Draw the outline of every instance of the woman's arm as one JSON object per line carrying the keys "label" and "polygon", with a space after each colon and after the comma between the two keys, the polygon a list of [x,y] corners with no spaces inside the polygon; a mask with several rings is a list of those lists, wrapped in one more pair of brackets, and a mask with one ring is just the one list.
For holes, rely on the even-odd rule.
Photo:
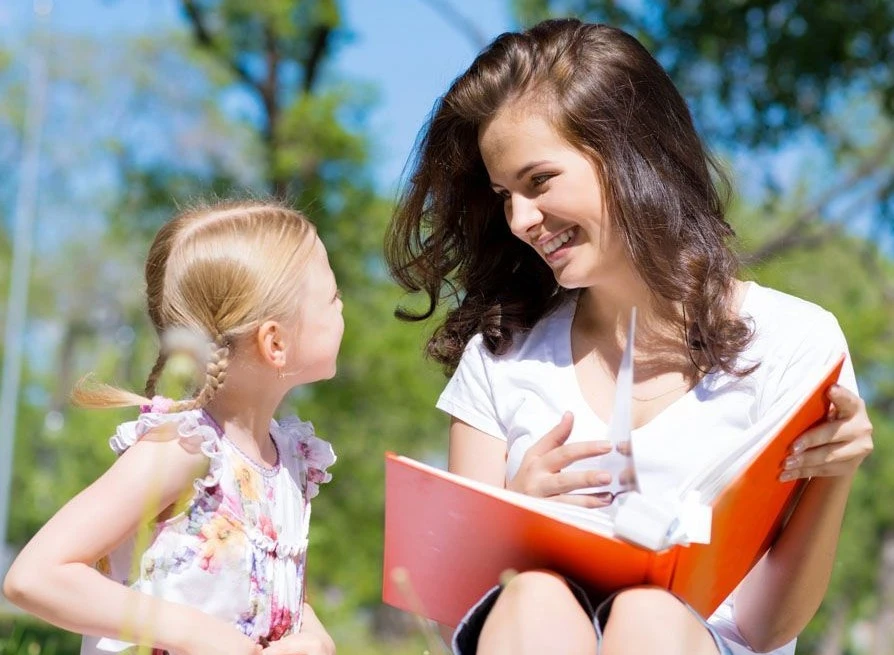
{"label": "woman's arm", "polygon": [[[449,444],[448,467],[449,471],[469,478],[499,487],[505,487],[506,465],[506,442],[481,431],[454,417],[451,421],[449,436]],[[454,628],[440,624],[439,631],[446,644],[451,644]]]}
{"label": "woman's arm", "polygon": [[456,418],[452,418],[450,427],[448,465],[449,471],[465,477],[499,487],[505,487],[506,465],[506,442],[479,430]]}
{"label": "woman's arm", "polygon": [[207,458],[200,453],[188,453],[176,439],[147,435],[123,454],[104,475],[61,508],[24,548],[10,569],[2,589],[9,600],[46,621],[71,631],[98,636],[110,636],[179,653],[215,652],[248,653],[255,651],[253,642],[230,626],[193,608],[164,601],[128,588],[102,575],[92,566],[136,531],[140,525],[150,520],[191,490],[193,481],[207,466]]}
{"label": "woman's arm", "polygon": [[788,522],[774,545],[747,576],[735,594],[735,620],[743,636],[756,651],[764,652],[783,645],[798,635],[815,614],[826,592],[834,563],[839,535],[849,492],[858,466],[872,450],[872,428],[862,399],[841,387],[835,387],[829,394],[837,412],[837,418],[813,429],[797,440],[803,447],[788,464],[787,472],[794,478],[811,478]]}

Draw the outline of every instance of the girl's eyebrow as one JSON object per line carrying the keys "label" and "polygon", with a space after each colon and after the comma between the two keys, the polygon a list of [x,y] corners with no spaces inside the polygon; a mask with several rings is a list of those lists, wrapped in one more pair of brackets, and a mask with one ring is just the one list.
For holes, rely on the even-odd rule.
{"label": "girl's eyebrow", "polygon": [[[548,160],[536,160],[538,161],[529,162],[519,170],[516,174],[516,180],[520,180],[531,170],[542,164],[552,163]],[[490,187],[498,186],[502,186],[489,179]]]}
{"label": "girl's eyebrow", "polygon": [[516,179],[519,180],[527,173],[534,168],[542,164],[551,163],[547,160],[537,160],[539,161],[530,162],[520,169],[516,175]]}

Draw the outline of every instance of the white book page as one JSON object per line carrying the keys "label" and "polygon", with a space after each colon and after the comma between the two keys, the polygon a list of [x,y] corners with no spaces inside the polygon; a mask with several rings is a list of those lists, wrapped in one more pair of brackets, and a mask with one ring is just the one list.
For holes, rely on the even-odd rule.
{"label": "white book page", "polygon": [[678,489],[679,498],[684,498],[691,491],[698,492],[702,503],[711,504],[721,492],[767,444],[776,432],[776,428],[792,418],[801,403],[836,360],[830,360],[803,378],[803,382],[792,389],[781,399],[776,402],[772,410],[751,427],[736,449],[728,453],[722,454],[709,465],[686,480]]}
{"label": "white book page", "polygon": [[578,494],[597,494],[610,493],[613,499],[620,495],[637,489],[635,470],[631,445],[632,419],[633,366],[633,351],[635,338],[636,308],[634,307],[631,314],[626,343],[616,378],[616,387],[612,413],[606,437],[613,445],[612,451],[604,455],[580,460],[569,465],[563,470],[602,470],[621,471],[621,475],[615,475],[609,485],[579,489],[572,492]]}

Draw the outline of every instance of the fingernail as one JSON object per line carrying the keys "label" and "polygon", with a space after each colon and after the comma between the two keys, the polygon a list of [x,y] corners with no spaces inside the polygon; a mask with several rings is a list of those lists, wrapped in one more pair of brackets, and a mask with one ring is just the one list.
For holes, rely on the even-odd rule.
{"label": "fingernail", "polygon": [[791,480],[795,478],[794,473],[790,472],[784,472],[779,476],[779,480],[783,482],[786,482]]}
{"label": "fingernail", "polygon": [[784,468],[789,469],[795,468],[798,465],[800,461],[798,457],[787,457],[784,463]]}
{"label": "fingernail", "polygon": [[804,450],[804,443],[800,441],[796,442],[795,442],[792,448],[792,452],[795,453],[799,453]]}
{"label": "fingernail", "polygon": [[603,485],[611,483],[612,478],[611,474],[602,473],[597,475],[597,485]]}

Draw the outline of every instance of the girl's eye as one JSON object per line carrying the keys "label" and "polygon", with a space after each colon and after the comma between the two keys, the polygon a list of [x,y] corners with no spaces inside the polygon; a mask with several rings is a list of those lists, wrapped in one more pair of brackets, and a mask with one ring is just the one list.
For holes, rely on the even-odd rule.
{"label": "girl's eye", "polygon": [[504,199],[509,199],[510,195],[509,191],[505,189],[493,189],[494,192],[499,196]]}
{"label": "girl's eye", "polygon": [[541,186],[543,184],[553,177],[550,173],[541,175],[532,176],[531,181],[532,186],[537,187]]}

